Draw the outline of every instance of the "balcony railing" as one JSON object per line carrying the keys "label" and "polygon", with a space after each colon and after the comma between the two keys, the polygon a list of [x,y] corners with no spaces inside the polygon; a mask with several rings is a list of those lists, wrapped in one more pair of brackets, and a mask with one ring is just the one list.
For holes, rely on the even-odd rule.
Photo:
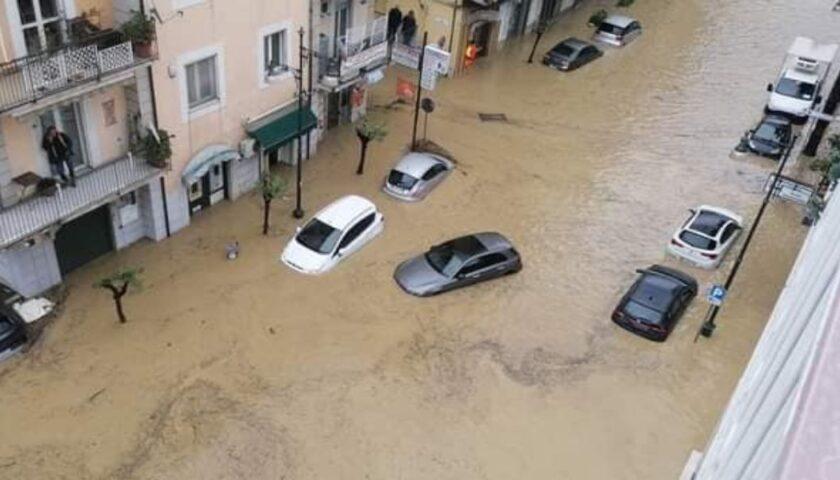
{"label": "balcony railing", "polygon": [[349,30],[346,35],[338,39],[338,54],[333,58],[325,59],[321,66],[321,80],[325,85],[333,86],[352,79],[364,71],[372,69],[385,64],[387,57],[387,18],[383,16],[365,25]]}
{"label": "balcony railing", "polygon": [[36,195],[0,211],[0,248],[4,248],[59,223],[63,220],[74,217],[135,189],[163,172],[159,169],[138,158],[129,156],[95,169],[76,179],[76,187],[60,188],[51,196]]}
{"label": "balcony railing", "polygon": [[136,55],[130,42],[120,31],[111,30],[100,32],[69,44],[0,64],[0,113],[28,103],[34,102],[56,93],[85,83],[99,81],[105,76],[125,70],[153,58],[153,51],[142,53],[150,55],[145,57]]}

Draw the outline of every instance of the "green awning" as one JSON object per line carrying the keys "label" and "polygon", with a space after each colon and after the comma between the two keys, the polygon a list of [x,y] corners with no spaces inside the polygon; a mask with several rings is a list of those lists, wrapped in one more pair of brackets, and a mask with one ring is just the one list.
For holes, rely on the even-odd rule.
{"label": "green awning", "polygon": [[282,145],[297,137],[299,127],[301,134],[305,133],[316,127],[317,123],[317,117],[309,109],[295,110],[265,123],[254,129],[249,129],[248,133],[259,142],[260,146],[264,149],[271,149]]}

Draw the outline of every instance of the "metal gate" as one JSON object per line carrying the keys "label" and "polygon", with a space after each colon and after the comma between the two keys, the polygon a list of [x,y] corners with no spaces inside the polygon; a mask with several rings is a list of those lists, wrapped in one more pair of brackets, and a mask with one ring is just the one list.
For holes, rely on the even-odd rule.
{"label": "metal gate", "polygon": [[62,276],[76,269],[109,252],[114,250],[111,227],[111,221],[107,204],[62,226],[55,237],[55,245],[60,271]]}

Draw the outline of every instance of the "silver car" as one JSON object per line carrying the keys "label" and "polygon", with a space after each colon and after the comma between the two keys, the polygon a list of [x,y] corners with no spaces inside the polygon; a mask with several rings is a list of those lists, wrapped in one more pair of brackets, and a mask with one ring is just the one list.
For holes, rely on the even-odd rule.
{"label": "silver car", "polygon": [[402,263],[396,269],[394,277],[399,286],[410,294],[418,296],[428,296],[463,287],[509,274],[518,272],[522,267],[520,255],[508,240],[499,233],[485,232],[460,237],[433,247],[427,252]]}
{"label": "silver car", "polygon": [[606,44],[618,47],[624,46],[631,41],[641,35],[642,30],[641,25],[637,20],[629,17],[618,15],[609,15],[606,19],[602,21],[594,35],[594,40]]}
{"label": "silver car", "polygon": [[391,170],[384,183],[383,191],[391,196],[401,200],[412,202],[424,199],[437,185],[443,181],[454,168],[454,163],[441,156],[423,152],[412,152],[403,157],[397,165]]}

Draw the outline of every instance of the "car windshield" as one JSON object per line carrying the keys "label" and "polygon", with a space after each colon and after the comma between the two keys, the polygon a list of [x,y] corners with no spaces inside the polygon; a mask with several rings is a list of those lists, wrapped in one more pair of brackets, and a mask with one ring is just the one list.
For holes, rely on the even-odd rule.
{"label": "car windshield", "polygon": [[662,321],[662,313],[650,308],[635,301],[631,300],[627,302],[624,308],[625,313],[634,318],[648,324],[660,324]]}
{"label": "car windshield", "polygon": [[553,55],[565,58],[569,58],[573,57],[575,53],[575,49],[566,44],[562,43],[554,47],[551,52]]}
{"label": "car windshield", "polygon": [[319,253],[326,254],[332,252],[341,235],[340,231],[314,218],[298,233],[296,238],[299,243],[308,248]]}
{"label": "car windshield", "polygon": [[781,95],[791,97],[802,100],[812,100],[814,96],[815,88],[814,84],[799,81],[785,77],[779,81],[775,91]]}
{"label": "car windshield", "polygon": [[14,331],[16,327],[14,323],[4,314],[0,312],[0,338],[4,338]]}
{"label": "car windshield", "polygon": [[702,233],[712,238],[716,237],[718,233],[728,221],[728,218],[713,212],[702,210],[689,227],[692,230]]}
{"label": "car windshield", "polygon": [[434,247],[424,255],[428,262],[437,272],[450,277],[454,275],[468,259],[484,251],[484,247],[474,236],[469,236],[453,240]]}
{"label": "car windshield", "polygon": [[780,144],[783,139],[783,129],[778,126],[771,123],[762,123],[755,132],[753,136],[755,139],[769,143]]}
{"label": "car windshield", "polygon": [[607,22],[602,22],[598,29],[600,33],[606,33],[618,36],[622,35],[624,31],[624,28],[618,26]]}
{"label": "car windshield", "polygon": [[680,239],[692,247],[702,250],[714,250],[716,247],[716,241],[703,235],[686,230],[685,230],[680,233]]}
{"label": "car windshield", "polygon": [[418,179],[410,175],[400,171],[396,170],[391,170],[388,179],[389,184],[398,188],[409,190],[417,183]]}

